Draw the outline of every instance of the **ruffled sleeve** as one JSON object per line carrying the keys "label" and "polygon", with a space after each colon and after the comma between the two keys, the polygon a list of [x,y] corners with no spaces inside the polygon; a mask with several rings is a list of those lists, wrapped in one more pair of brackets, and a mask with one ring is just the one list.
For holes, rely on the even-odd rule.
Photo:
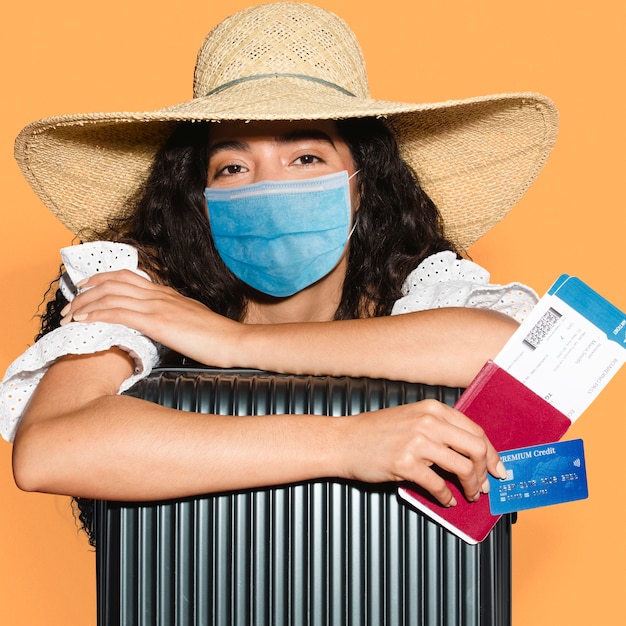
{"label": "ruffled sleeve", "polygon": [[408,276],[402,289],[403,295],[394,305],[392,314],[399,314],[444,307],[461,307],[491,309],[508,315],[521,323],[539,300],[534,290],[520,283],[510,283],[505,285],[489,284],[490,276],[485,269],[473,262],[463,259],[458,259],[456,254],[450,251],[445,251],[429,256]]}
{"label": "ruffled sleeve", "polygon": [[[163,348],[139,332],[121,325],[96,322],[92,323],[70,323],[47,334],[39,340],[9,366],[0,385],[0,434],[8,441],[13,441],[18,424],[35,388],[51,364],[63,355],[74,354],[90,354],[107,350],[115,346],[129,353],[135,363],[135,369],[132,375],[121,384],[119,392],[123,392],[149,373],[158,362]],[[67,300],[72,300],[78,292],[76,285],[81,280],[99,272],[127,269],[146,276],[137,267],[137,251],[129,245],[107,242],[91,242],[62,249],[61,254],[66,271],[61,280],[61,289]]]}

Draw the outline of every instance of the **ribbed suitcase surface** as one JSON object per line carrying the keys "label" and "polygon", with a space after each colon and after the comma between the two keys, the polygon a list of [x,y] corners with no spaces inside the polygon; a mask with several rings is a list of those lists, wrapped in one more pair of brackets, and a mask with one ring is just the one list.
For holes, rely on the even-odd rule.
{"label": "ribbed suitcase surface", "polygon": [[[511,519],[505,516],[484,543],[471,547],[397,499],[395,485],[370,486],[346,481],[331,480],[156,503],[96,502],[95,526],[97,542],[98,626],[189,626],[194,625],[245,626],[372,625],[407,626],[482,625],[505,626],[511,622]],[[128,393],[168,406],[209,414],[242,415],[281,413],[345,415],[432,398],[453,404],[460,390],[383,380],[278,375],[254,371],[171,368],[154,372]]]}

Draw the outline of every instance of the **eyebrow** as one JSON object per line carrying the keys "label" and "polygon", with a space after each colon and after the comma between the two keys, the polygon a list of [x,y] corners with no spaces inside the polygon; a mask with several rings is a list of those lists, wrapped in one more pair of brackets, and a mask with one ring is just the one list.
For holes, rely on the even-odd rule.
{"label": "eyebrow", "polygon": [[298,141],[305,140],[323,141],[335,148],[335,145],[330,135],[320,130],[312,129],[300,129],[279,136],[277,140],[281,143],[294,143]]}
{"label": "eyebrow", "polygon": [[[279,135],[276,138],[278,143],[285,143],[283,144],[295,143],[304,140],[322,141],[329,144],[336,150],[335,144],[330,135],[322,131],[313,129],[301,129]],[[236,151],[249,151],[249,144],[244,141],[232,139],[232,140],[227,139],[217,142],[209,147],[208,154],[209,159],[221,151],[233,150]]]}

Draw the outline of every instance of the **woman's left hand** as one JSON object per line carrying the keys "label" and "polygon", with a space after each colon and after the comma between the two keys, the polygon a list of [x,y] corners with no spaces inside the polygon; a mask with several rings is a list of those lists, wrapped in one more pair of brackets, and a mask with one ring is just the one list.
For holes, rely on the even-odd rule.
{"label": "woman's left hand", "polygon": [[96,274],[80,284],[81,293],[63,309],[62,325],[72,322],[103,322],[119,324],[138,330],[153,340],[193,359],[208,365],[230,367],[232,351],[243,325],[218,314],[196,300],[184,296],[169,287],[156,284],[128,270],[121,270]]}

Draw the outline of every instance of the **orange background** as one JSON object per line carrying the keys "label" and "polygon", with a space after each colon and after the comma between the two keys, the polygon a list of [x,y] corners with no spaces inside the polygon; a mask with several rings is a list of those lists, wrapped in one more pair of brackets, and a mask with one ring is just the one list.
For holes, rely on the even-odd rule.
{"label": "orange background", "polygon": [[[559,142],[538,181],[508,217],[469,251],[474,259],[491,270],[493,282],[520,280],[543,292],[562,271],[577,275],[625,310],[623,241],[625,230],[623,155],[626,137],[622,70],[626,66],[625,5],[621,0],[529,0],[513,3],[496,0],[397,0],[393,3],[331,0],[318,2],[343,16],[356,32],[365,52],[373,96],[387,99],[431,101],[508,91],[539,90],[554,99],[562,113]],[[235,0],[223,3],[191,0],[110,0],[101,4],[75,0],[37,1],[5,5],[0,33],[3,84],[0,149],[3,201],[0,254],[2,296],[1,371],[31,342],[38,324],[34,316],[59,263],[58,248],[72,242],[72,236],[50,216],[24,182],[12,158],[12,142],[19,129],[32,120],[54,114],[95,110],[147,110],[190,98],[193,63],[202,38],[212,25],[250,2]],[[514,529],[514,624],[618,625],[626,623],[624,593],[626,552],[622,462],[626,428],[622,400],[626,371],[622,371],[567,436],[585,439],[590,499],[522,513]],[[67,498],[18,492],[11,479],[10,445],[0,441],[0,623],[8,626],[95,625],[94,555],[76,529]]]}

